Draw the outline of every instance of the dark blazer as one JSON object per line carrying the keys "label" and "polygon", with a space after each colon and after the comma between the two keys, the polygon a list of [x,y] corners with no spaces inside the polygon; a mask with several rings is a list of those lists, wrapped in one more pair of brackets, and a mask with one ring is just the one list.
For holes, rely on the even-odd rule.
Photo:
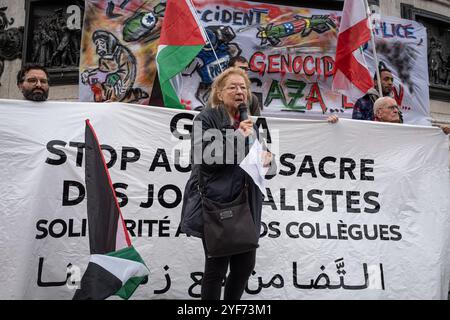
{"label": "dark blazer", "polygon": [[250,115],[255,116],[259,116],[261,115],[261,111],[260,102],[257,96],[253,93],[251,93],[249,108]]}
{"label": "dark blazer", "polygon": [[[232,201],[239,195],[247,178],[248,186],[248,198],[249,204],[255,224],[255,232],[259,235],[261,222],[262,200],[262,194],[251,178],[246,172],[239,167],[239,162],[234,164],[218,163],[207,164],[203,161],[199,163],[194,162],[194,150],[195,146],[203,151],[212,143],[210,142],[201,141],[201,135],[194,130],[199,130],[200,126],[195,125],[195,121],[201,121],[201,127],[202,133],[209,129],[217,129],[221,131],[223,136],[222,146],[225,154],[226,148],[230,148],[230,142],[237,137],[241,133],[236,132],[230,123],[230,119],[226,110],[222,105],[216,108],[207,107],[195,117],[191,142],[191,162],[193,163],[191,175],[185,187],[183,198],[183,205],[181,215],[180,227],[181,231],[189,235],[202,238],[203,234],[203,223],[201,199],[198,188],[198,171],[201,170],[204,183],[204,192],[206,197],[212,200],[223,203]],[[270,178],[274,176],[276,172],[275,161],[272,161],[272,165],[266,178]],[[236,158],[236,150],[234,150],[234,155]],[[194,138],[198,135],[198,139]]]}

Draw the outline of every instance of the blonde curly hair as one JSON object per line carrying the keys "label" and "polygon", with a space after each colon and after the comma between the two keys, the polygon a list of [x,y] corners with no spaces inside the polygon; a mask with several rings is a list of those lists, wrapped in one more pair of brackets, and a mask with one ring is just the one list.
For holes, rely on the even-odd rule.
{"label": "blonde curly hair", "polygon": [[241,76],[244,80],[246,85],[247,90],[247,103],[251,102],[250,101],[251,95],[251,89],[250,91],[251,84],[249,79],[245,71],[237,67],[231,67],[222,72],[214,81],[212,85],[211,93],[209,99],[209,104],[212,108],[216,108],[223,102],[219,98],[219,94],[224,88],[226,81],[230,75],[237,75]]}

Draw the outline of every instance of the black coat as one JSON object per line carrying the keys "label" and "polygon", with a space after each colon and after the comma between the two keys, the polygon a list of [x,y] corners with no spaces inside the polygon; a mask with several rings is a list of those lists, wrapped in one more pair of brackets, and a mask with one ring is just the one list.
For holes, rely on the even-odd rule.
{"label": "black coat", "polygon": [[[198,188],[198,170],[201,170],[204,183],[204,188],[205,196],[210,199],[221,203],[230,202],[240,194],[247,178],[248,186],[248,199],[250,208],[255,224],[255,232],[259,235],[261,223],[262,199],[262,194],[251,178],[244,170],[239,167],[239,162],[236,164],[220,164],[216,163],[210,164],[193,162],[194,156],[194,145],[203,150],[212,143],[195,139],[196,135],[201,136],[196,130],[195,121],[201,121],[202,133],[209,129],[217,129],[221,131],[224,138],[222,142],[225,151],[230,139],[230,134],[236,136],[241,134],[233,130],[227,111],[222,105],[216,108],[207,107],[199,114],[195,117],[192,137],[191,142],[191,160],[193,164],[191,175],[185,187],[183,198],[183,205],[181,215],[180,227],[181,231],[189,235],[202,238],[203,236],[203,223],[201,199]],[[273,177],[276,168],[273,164],[270,170],[271,174],[268,178]]]}

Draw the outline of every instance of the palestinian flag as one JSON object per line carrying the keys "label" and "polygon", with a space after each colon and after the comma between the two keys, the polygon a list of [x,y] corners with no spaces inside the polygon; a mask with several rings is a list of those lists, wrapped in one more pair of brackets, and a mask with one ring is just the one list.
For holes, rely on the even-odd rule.
{"label": "palestinian flag", "polygon": [[197,55],[206,43],[206,39],[204,31],[199,22],[193,4],[188,0],[167,0],[163,23],[160,35],[160,39],[156,59],[160,84],[165,107],[176,108],[184,108],[180,101],[178,94],[181,84],[181,73],[192,61]]}
{"label": "palestinian flag", "polygon": [[87,210],[89,233],[89,240],[91,257],[87,268],[81,280],[80,288],[76,290],[73,299],[79,300],[92,299],[105,299],[112,295],[117,295],[124,299],[128,299],[141,283],[146,283],[149,271],[141,257],[131,244],[130,237],[126,228],[100,146],[93,128],[88,120],[86,120],[85,137],[85,178],[87,198]]}

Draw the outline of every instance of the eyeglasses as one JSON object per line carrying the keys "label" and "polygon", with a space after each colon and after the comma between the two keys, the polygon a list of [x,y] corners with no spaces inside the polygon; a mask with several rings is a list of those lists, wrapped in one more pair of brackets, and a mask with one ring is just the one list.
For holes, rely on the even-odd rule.
{"label": "eyeglasses", "polygon": [[224,88],[224,90],[237,92],[238,90],[239,89],[244,92],[248,90],[247,89],[245,86],[237,86],[234,85]]}
{"label": "eyeglasses", "polygon": [[25,79],[25,81],[31,84],[35,85],[39,82],[43,85],[49,84],[48,83],[48,79],[40,78],[41,79],[35,78],[28,78],[30,79]]}
{"label": "eyeglasses", "polygon": [[399,109],[397,105],[392,105],[391,106],[387,106],[383,107],[386,108],[392,111],[394,110],[398,110]]}

